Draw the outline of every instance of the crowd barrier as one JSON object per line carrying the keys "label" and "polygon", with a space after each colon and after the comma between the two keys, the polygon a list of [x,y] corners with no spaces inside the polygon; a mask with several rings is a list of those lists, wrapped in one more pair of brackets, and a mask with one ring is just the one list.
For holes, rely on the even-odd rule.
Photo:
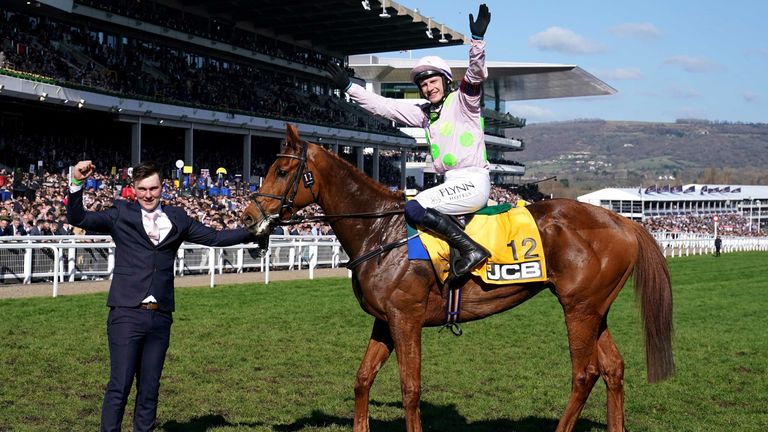
{"label": "crowd barrier", "polygon": [[[715,238],[711,235],[692,233],[666,232],[654,232],[653,235],[663,252],[665,257],[674,257],[710,254],[715,254]],[[768,237],[732,236],[721,236],[722,243],[720,254],[748,251],[768,251]]]}
{"label": "crowd barrier", "polygon": [[[87,280],[104,280],[110,278],[114,267],[115,246],[110,236],[35,236],[13,237],[0,237],[0,282],[5,284],[48,282],[52,283],[53,297],[57,296],[59,283]],[[264,252],[255,244],[244,244],[227,247],[210,247],[185,243],[179,249],[174,266],[175,277],[210,274],[210,287],[215,285],[216,274],[240,273],[248,271],[263,272],[265,283],[269,283],[269,271],[292,270],[307,270],[309,279],[313,279],[315,268],[337,268],[350,260],[335,236],[271,236],[268,249]]]}
{"label": "crowd barrier", "polygon": [[[57,297],[59,284],[85,280],[104,280],[110,278],[114,267],[115,245],[109,236],[36,236],[14,237],[0,237],[0,280],[3,284],[48,282],[52,283],[53,296]],[[269,283],[270,271],[306,270],[310,279],[314,279],[314,271],[318,268],[337,268],[350,260],[335,236],[271,236],[268,249],[262,252],[255,243],[226,247],[211,247],[184,243],[177,254],[174,270],[176,277],[210,274],[210,286],[214,287],[216,275],[226,273],[263,272],[265,283]],[[714,237],[710,235],[685,233],[657,232],[652,234],[666,257],[714,254]],[[768,237],[738,237],[722,236],[721,254],[744,251],[768,251]]]}

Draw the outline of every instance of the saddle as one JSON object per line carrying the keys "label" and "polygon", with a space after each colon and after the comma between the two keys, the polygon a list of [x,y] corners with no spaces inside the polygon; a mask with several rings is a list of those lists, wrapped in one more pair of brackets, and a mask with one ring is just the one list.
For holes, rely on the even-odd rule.
{"label": "saddle", "polygon": [[[491,256],[484,265],[473,270],[472,275],[480,278],[487,284],[503,284],[546,281],[546,267],[544,249],[539,231],[529,211],[524,207],[513,208],[507,204],[486,207],[470,215],[464,216],[464,230],[472,238],[491,252]],[[450,274],[450,264],[456,253],[445,241],[427,231],[421,231],[418,236],[408,242],[409,259],[430,260],[440,281],[444,284]],[[408,237],[417,231],[409,226]]]}

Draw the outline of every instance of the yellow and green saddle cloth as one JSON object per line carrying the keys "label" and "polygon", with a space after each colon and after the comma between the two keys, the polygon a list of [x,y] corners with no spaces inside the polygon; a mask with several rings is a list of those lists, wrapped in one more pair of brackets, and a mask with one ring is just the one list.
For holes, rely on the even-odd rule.
{"label": "yellow and green saddle cloth", "polygon": [[[472,274],[481,278],[486,284],[505,284],[542,281],[546,280],[546,267],[544,251],[540,233],[530,212],[524,207],[513,208],[509,203],[484,208],[475,213],[465,228],[465,232],[472,238],[491,252],[492,256],[482,265],[473,270]],[[450,246],[443,240],[427,232],[420,232],[419,237],[409,242],[409,259],[430,259],[441,282],[445,282],[449,274],[450,258]],[[409,237],[416,231],[409,225]]]}

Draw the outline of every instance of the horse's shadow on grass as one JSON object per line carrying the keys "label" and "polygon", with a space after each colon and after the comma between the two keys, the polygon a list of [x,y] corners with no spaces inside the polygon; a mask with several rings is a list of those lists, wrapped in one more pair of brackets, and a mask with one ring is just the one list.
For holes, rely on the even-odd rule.
{"label": "horse's shadow on grass", "polygon": [[[536,417],[527,417],[515,420],[507,420],[503,419],[469,422],[458,411],[454,404],[442,406],[421,402],[422,422],[425,430],[434,431],[489,432],[497,432],[501,430],[509,430],[519,432],[536,432],[555,431],[559,419]],[[290,424],[273,426],[272,430],[278,432],[289,432],[300,431],[307,428],[338,426],[351,428],[353,423],[352,419],[330,415],[314,409],[310,415],[298,419]],[[400,417],[394,420],[384,421],[370,419],[370,429],[379,432],[402,432],[405,427],[404,418]],[[573,432],[595,430],[607,430],[605,425],[587,420],[579,419]],[[371,405],[401,407],[400,403],[379,403],[371,401]]]}
{"label": "horse's shadow on grass", "polygon": [[196,417],[181,423],[174,420],[166,422],[162,426],[162,430],[166,432],[205,432],[215,427],[236,427],[247,426],[249,427],[264,426],[264,423],[257,422],[251,423],[231,423],[226,420],[224,416],[220,415],[206,415],[204,416]]}

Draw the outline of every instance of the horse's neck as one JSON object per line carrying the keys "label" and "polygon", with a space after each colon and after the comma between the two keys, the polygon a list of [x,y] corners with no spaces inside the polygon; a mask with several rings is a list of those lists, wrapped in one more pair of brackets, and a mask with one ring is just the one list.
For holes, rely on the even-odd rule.
{"label": "horse's neck", "polygon": [[[336,167],[333,163],[324,180],[317,183],[323,185],[323,189],[318,198],[318,203],[327,215],[341,215],[365,213],[385,212],[402,208],[403,203],[399,203],[396,197],[381,187],[370,178],[357,170],[352,170],[335,160]],[[371,241],[378,245],[381,239],[386,237],[382,231],[392,223],[392,216],[382,217],[343,217],[331,219],[330,224],[339,240],[347,253],[354,257],[360,253],[365,252],[364,248],[369,247]]]}

